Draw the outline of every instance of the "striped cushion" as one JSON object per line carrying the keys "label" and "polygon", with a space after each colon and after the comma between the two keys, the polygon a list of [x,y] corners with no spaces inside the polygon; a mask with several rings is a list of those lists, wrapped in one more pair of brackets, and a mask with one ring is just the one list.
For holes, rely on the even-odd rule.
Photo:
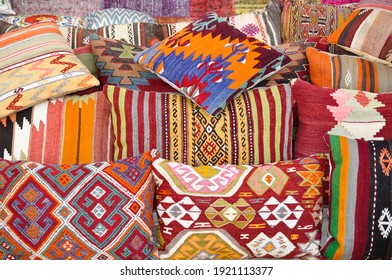
{"label": "striped cushion", "polygon": [[330,149],[331,174],[330,178],[331,182],[329,214],[329,237],[322,249],[323,255],[330,259],[370,259],[375,260],[392,258],[391,244],[392,240],[391,228],[392,192],[391,163],[392,141],[368,141],[356,139],[349,139],[342,136],[328,135],[326,139]]}
{"label": "striped cushion", "polygon": [[43,163],[66,164],[88,163],[110,159],[111,140],[110,105],[102,92],[97,92],[81,96],[72,95],[41,103],[5,118],[0,119],[0,157],[9,160],[29,160]]}
{"label": "striped cushion", "polygon": [[364,4],[355,9],[348,19],[335,31],[330,35],[328,39],[330,43],[335,44],[355,54],[366,57],[372,60],[378,61],[392,66],[392,6],[376,4]]}
{"label": "striped cushion", "polygon": [[114,159],[120,159],[154,147],[160,151],[163,158],[191,165],[212,165],[229,163],[236,164],[253,164],[268,163],[282,160],[291,159],[292,121],[292,111],[293,101],[289,84],[283,84],[266,90],[256,89],[245,92],[231,103],[216,117],[211,116],[198,106],[188,99],[180,95],[151,92],[133,91],[120,87],[108,85],[104,85],[104,91],[112,105],[112,118],[116,140],[114,144]]}
{"label": "striped cushion", "polygon": [[122,24],[107,26],[96,29],[92,29],[72,27],[60,27],[59,29],[70,45],[73,48],[81,47],[90,43],[90,35],[95,34],[107,38],[119,40],[135,45],[149,47],[162,40],[168,37],[176,32],[176,28],[174,24],[137,23],[133,23],[129,24]]}
{"label": "striped cushion", "polygon": [[321,87],[325,87],[337,89],[340,88],[360,90],[368,91],[377,93],[382,92],[392,92],[392,67],[366,59],[361,57],[345,55],[336,55],[329,53],[320,51],[309,46],[306,50],[306,54],[309,62],[310,72],[310,79],[312,83]]}
{"label": "striped cushion", "polygon": [[128,24],[134,22],[150,22],[154,23],[156,22],[155,18],[145,13],[139,12],[139,11],[121,8],[110,8],[88,13],[86,17],[87,24],[87,28],[91,29],[95,29],[106,26],[118,24]]}
{"label": "striped cushion", "polygon": [[52,98],[55,98],[86,89],[99,85],[99,82],[80,61],[75,55],[60,32],[56,24],[51,22],[38,23],[28,27],[18,29],[0,36],[0,86],[0,118],[5,117],[11,114]]}
{"label": "striped cushion", "polygon": [[376,139],[392,139],[392,116],[391,112],[392,100],[392,92],[379,94],[359,90],[337,89],[330,89],[320,87],[298,79],[292,82],[292,92],[295,98],[298,110],[299,124],[294,147],[294,157],[301,157],[317,153],[328,153],[328,148],[323,138],[326,133],[344,136],[349,138],[358,139],[362,138],[367,140]]}
{"label": "striped cushion", "polygon": [[86,26],[86,22],[84,18],[71,16],[67,16],[56,14],[44,14],[40,13],[38,14],[20,15],[10,16],[4,17],[4,21],[8,22],[8,23],[16,25],[20,27],[24,27],[41,22],[45,22],[50,21],[55,22],[59,26],[74,26],[82,28]]}

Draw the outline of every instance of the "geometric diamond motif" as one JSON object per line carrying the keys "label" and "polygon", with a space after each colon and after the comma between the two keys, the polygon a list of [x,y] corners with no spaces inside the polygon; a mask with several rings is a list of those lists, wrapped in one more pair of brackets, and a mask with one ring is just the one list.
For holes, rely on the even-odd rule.
{"label": "geometric diamond motif", "polygon": [[242,229],[254,219],[256,212],[243,198],[238,199],[235,203],[231,204],[224,200],[225,199],[220,198],[210,205],[210,207],[206,209],[205,214],[210,221],[217,227],[222,227],[228,224],[234,224],[238,228]]}
{"label": "geometric diamond motif", "polygon": [[272,227],[276,226],[279,222],[283,222],[285,224],[290,228],[294,228],[302,214],[304,210],[296,200],[292,196],[288,196],[283,202],[279,202],[278,200],[273,197],[271,197],[259,211],[260,216]]}
{"label": "geometric diamond motif", "polygon": [[159,205],[157,206],[157,210],[165,225],[167,225],[174,221],[176,221],[181,224],[182,227],[188,228],[200,217],[201,211],[189,197],[184,197],[181,201],[177,202],[174,201],[173,198],[168,196],[164,200],[160,201]]}
{"label": "geometric diamond motif", "polygon": [[47,258],[51,260],[87,260],[92,258],[97,252],[96,252],[84,242],[79,239],[76,235],[67,228],[63,228],[53,239],[53,241],[47,244],[43,250],[42,255]]}
{"label": "geometric diamond motif", "polygon": [[296,248],[284,234],[280,232],[276,234],[271,238],[266,235],[266,234],[262,232],[255,238],[250,242],[246,244],[256,257],[260,257],[271,256],[275,258],[281,258],[289,254]]}
{"label": "geometric diamond motif", "polygon": [[273,190],[276,194],[280,194],[284,188],[289,178],[280,168],[274,166],[270,166],[266,165],[267,166],[262,166],[256,169],[249,178],[247,182],[253,191],[258,195],[262,195],[269,189]]}
{"label": "geometric diamond motif", "polygon": [[6,203],[6,208],[11,212],[11,216],[8,225],[13,232],[29,246],[35,250],[38,250],[48,237],[60,224],[54,212],[59,205],[58,201],[38,183],[34,177],[30,176],[18,186],[18,189]]}
{"label": "geometric diamond motif", "polygon": [[385,176],[389,176],[390,172],[392,168],[392,157],[387,148],[384,148],[380,151],[379,162],[382,168],[382,172],[383,172]]}
{"label": "geometric diamond motif", "polygon": [[383,238],[386,239],[387,239],[392,229],[392,216],[388,208],[384,208],[382,211],[380,218],[378,220],[378,227]]}
{"label": "geometric diamond motif", "polygon": [[[85,184],[83,189],[81,189],[71,197],[70,196],[69,205],[76,210],[69,222],[84,236],[91,242],[100,248],[103,248],[115,238],[125,224],[127,224],[130,218],[128,214],[123,209],[130,199],[126,195],[115,188],[111,187],[110,182],[106,181],[104,177],[96,174],[89,182]],[[103,190],[99,193],[103,194],[98,198],[96,197],[98,188]],[[106,210],[110,208],[110,212]]]}

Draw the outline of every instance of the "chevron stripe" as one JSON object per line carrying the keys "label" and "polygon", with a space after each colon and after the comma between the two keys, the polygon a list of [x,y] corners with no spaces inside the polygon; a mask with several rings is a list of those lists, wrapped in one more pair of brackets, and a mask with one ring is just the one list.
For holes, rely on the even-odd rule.
{"label": "chevron stripe", "polygon": [[94,29],[106,26],[117,24],[128,24],[134,22],[150,22],[155,23],[156,21],[153,17],[147,14],[133,10],[126,9],[120,8],[110,8],[99,11],[89,13],[86,18],[88,27],[90,29]]}

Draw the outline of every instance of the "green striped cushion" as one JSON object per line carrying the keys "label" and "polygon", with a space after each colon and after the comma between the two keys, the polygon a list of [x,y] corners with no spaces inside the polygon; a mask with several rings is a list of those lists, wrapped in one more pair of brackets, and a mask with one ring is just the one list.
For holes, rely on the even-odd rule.
{"label": "green striped cushion", "polygon": [[326,140],[330,148],[331,174],[329,217],[329,232],[330,236],[322,250],[324,256],[330,259],[392,259],[392,249],[391,245],[392,239],[392,182],[391,178],[392,162],[392,141],[370,141],[351,139],[342,136],[328,135]]}
{"label": "green striped cushion", "polygon": [[116,141],[114,147],[114,158],[119,159],[132,155],[153,147],[159,150],[163,158],[191,165],[242,164],[259,164],[292,159],[292,112],[293,100],[289,84],[270,87],[266,90],[256,89],[251,90],[241,95],[232,102],[217,116],[213,117],[189,99],[179,94],[167,94],[152,92],[135,91],[111,85],[105,85],[103,90],[112,105],[112,119]]}

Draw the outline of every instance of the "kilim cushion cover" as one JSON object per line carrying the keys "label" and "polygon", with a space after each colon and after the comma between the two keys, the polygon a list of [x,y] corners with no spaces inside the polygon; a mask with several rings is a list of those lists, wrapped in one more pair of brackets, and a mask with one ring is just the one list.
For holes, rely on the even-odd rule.
{"label": "kilim cushion cover", "polygon": [[243,165],[226,165],[193,167],[159,158],[153,162],[153,172],[157,187],[156,200],[159,228],[158,239],[160,243],[158,254],[161,259],[191,260],[196,259],[223,259],[315,257],[319,256],[321,231],[322,185],[323,178],[328,174],[327,170],[328,162],[326,155],[315,155],[296,160],[255,166]]}
{"label": "kilim cushion cover", "polygon": [[0,157],[9,160],[25,160],[55,164],[78,164],[105,161],[111,159],[112,136],[111,129],[110,104],[102,92],[97,92],[82,96],[70,95],[41,103],[4,118],[0,118]]}
{"label": "kilim cushion cover", "polygon": [[0,118],[5,117],[11,114],[52,98],[55,98],[86,89],[99,85],[99,82],[80,61],[75,55],[63,36],[54,22],[46,22],[44,23],[38,23],[28,27],[15,30],[7,33],[0,36],[0,80],[2,81],[0,87]]}
{"label": "kilim cushion cover", "polygon": [[355,9],[348,19],[335,31],[330,35],[328,39],[330,43],[335,44],[351,52],[361,56],[364,56],[373,60],[388,64],[392,67],[392,6],[377,4],[364,4]]}
{"label": "kilim cushion cover", "polygon": [[326,37],[314,37],[305,39],[286,44],[280,44],[274,48],[288,56],[291,60],[291,62],[278,72],[270,77],[260,82],[257,86],[270,86],[283,83],[289,83],[293,79],[298,78],[302,79],[306,81],[310,81],[309,64],[307,57],[305,52],[307,47],[313,47],[319,50],[328,51],[330,46],[328,42]]}
{"label": "kilim cushion cover", "polygon": [[15,13],[15,12],[12,8],[11,4],[9,0],[0,0],[0,16],[1,14],[14,15]]}
{"label": "kilim cushion cover", "polygon": [[86,17],[87,24],[87,28],[91,29],[95,29],[106,26],[110,25],[121,24],[126,24],[134,22],[156,22],[156,20],[151,16],[145,13],[139,12],[139,11],[121,8],[108,8],[110,9],[105,9],[97,11],[89,12]]}
{"label": "kilim cushion cover", "polygon": [[328,133],[352,138],[370,140],[379,139],[377,140],[392,139],[392,116],[391,112],[392,100],[392,93],[386,93],[378,94],[359,90],[337,89],[322,88],[298,79],[292,82],[292,92],[295,98],[298,109],[299,124],[294,147],[294,158],[308,155],[316,153],[328,153],[328,147],[324,140],[324,135]]}
{"label": "kilim cushion cover", "polygon": [[391,192],[392,188],[391,171],[391,163],[392,141],[368,141],[357,139],[349,139],[343,136],[327,135],[326,139],[330,149],[331,173],[331,185],[330,194],[331,198],[329,210],[329,238],[322,250],[324,256],[330,259],[370,259],[375,260],[392,258],[392,254],[390,246],[392,240],[391,231]]}
{"label": "kilim cushion cover", "polygon": [[325,87],[337,89],[342,88],[368,91],[377,93],[382,92],[392,92],[392,67],[373,61],[356,56],[342,55],[336,55],[326,52],[320,51],[314,48],[310,47],[306,49],[306,55],[308,59],[310,68],[310,79],[312,84],[317,85],[321,87]]}
{"label": "kilim cushion cover", "polygon": [[152,160],[156,155],[154,150],[137,156],[114,162],[100,162],[83,165],[52,165],[33,162],[0,160],[0,172],[3,182],[0,192],[2,207],[2,227],[0,231],[2,238],[1,258],[16,259],[44,259],[67,260],[108,259],[157,259],[156,245],[152,238],[154,226],[153,212],[154,184],[151,169]]}
{"label": "kilim cushion cover", "polygon": [[326,4],[312,3],[307,3],[307,1],[301,0],[286,0],[283,5],[281,18],[282,38],[282,43],[288,43],[311,37],[322,36],[329,36],[332,32],[336,30],[338,26],[342,25],[354,9],[353,5],[344,6],[338,5],[338,6]]}
{"label": "kilim cushion cover", "polygon": [[213,13],[206,13],[202,18],[190,24],[175,34],[169,37],[145,51],[138,54],[134,57],[134,61],[155,73],[171,85],[179,90],[212,115],[216,115],[239,94],[252,87],[260,81],[274,74],[290,62],[289,58],[253,37],[248,36],[232,26],[227,21]]}
{"label": "kilim cushion cover", "polygon": [[73,49],[74,53],[87,68],[92,75],[94,75],[94,77],[98,78],[98,69],[96,65],[95,59],[92,51],[91,44],[88,44],[88,45]]}
{"label": "kilim cushion cover", "polygon": [[60,30],[71,46],[73,48],[81,47],[90,43],[90,34],[96,34],[103,37],[119,40],[135,45],[147,47],[150,47],[168,37],[176,32],[176,26],[173,24],[162,24],[138,22],[139,23],[119,24],[107,26],[96,29],[92,29],[72,27],[59,27]]}
{"label": "kilim cushion cover", "polygon": [[94,35],[90,35],[90,40],[92,48],[92,52],[95,58],[95,64],[98,69],[98,74],[101,85],[108,84],[122,86],[129,89],[147,91],[173,92],[177,91],[162,80],[156,75],[133,61],[134,55],[148,48],[125,43],[121,41],[102,37]]}
{"label": "kilim cushion cover", "polygon": [[280,21],[281,8],[278,1],[268,1],[267,7],[263,9],[259,9],[249,12],[229,17],[228,20],[229,23],[234,26],[248,36],[252,36],[265,43],[271,46],[275,46],[281,44]]}
{"label": "kilim cushion cover", "polygon": [[55,14],[34,14],[30,15],[19,15],[3,17],[5,21],[11,24],[14,24],[21,27],[24,27],[41,22],[45,22],[50,21],[55,22],[59,26],[74,26],[82,28],[86,26],[86,22],[84,18],[70,16],[66,16]]}
{"label": "kilim cushion cover", "polygon": [[360,1],[358,0],[321,0],[321,3],[326,4],[342,5],[344,4],[357,3]]}
{"label": "kilim cushion cover", "polygon": [[292,155],[292,107],[294,102],[289,84],[282,84],[265,90],[255,89],[245,92],[230,103],[220,114],[214,117],[206,113],[203,109],[187,98],[178,94],[169,94],[128,90],[117,86],[105,85],[103,90],[112,105],[112,120],[115,138],[114,147],[114,159],[119,159],[137,154],[144,150],[155,148],[159,150],[163,158],[192,165],[213,165],[229,163],[234,164],[259,164],[291,159]]}

